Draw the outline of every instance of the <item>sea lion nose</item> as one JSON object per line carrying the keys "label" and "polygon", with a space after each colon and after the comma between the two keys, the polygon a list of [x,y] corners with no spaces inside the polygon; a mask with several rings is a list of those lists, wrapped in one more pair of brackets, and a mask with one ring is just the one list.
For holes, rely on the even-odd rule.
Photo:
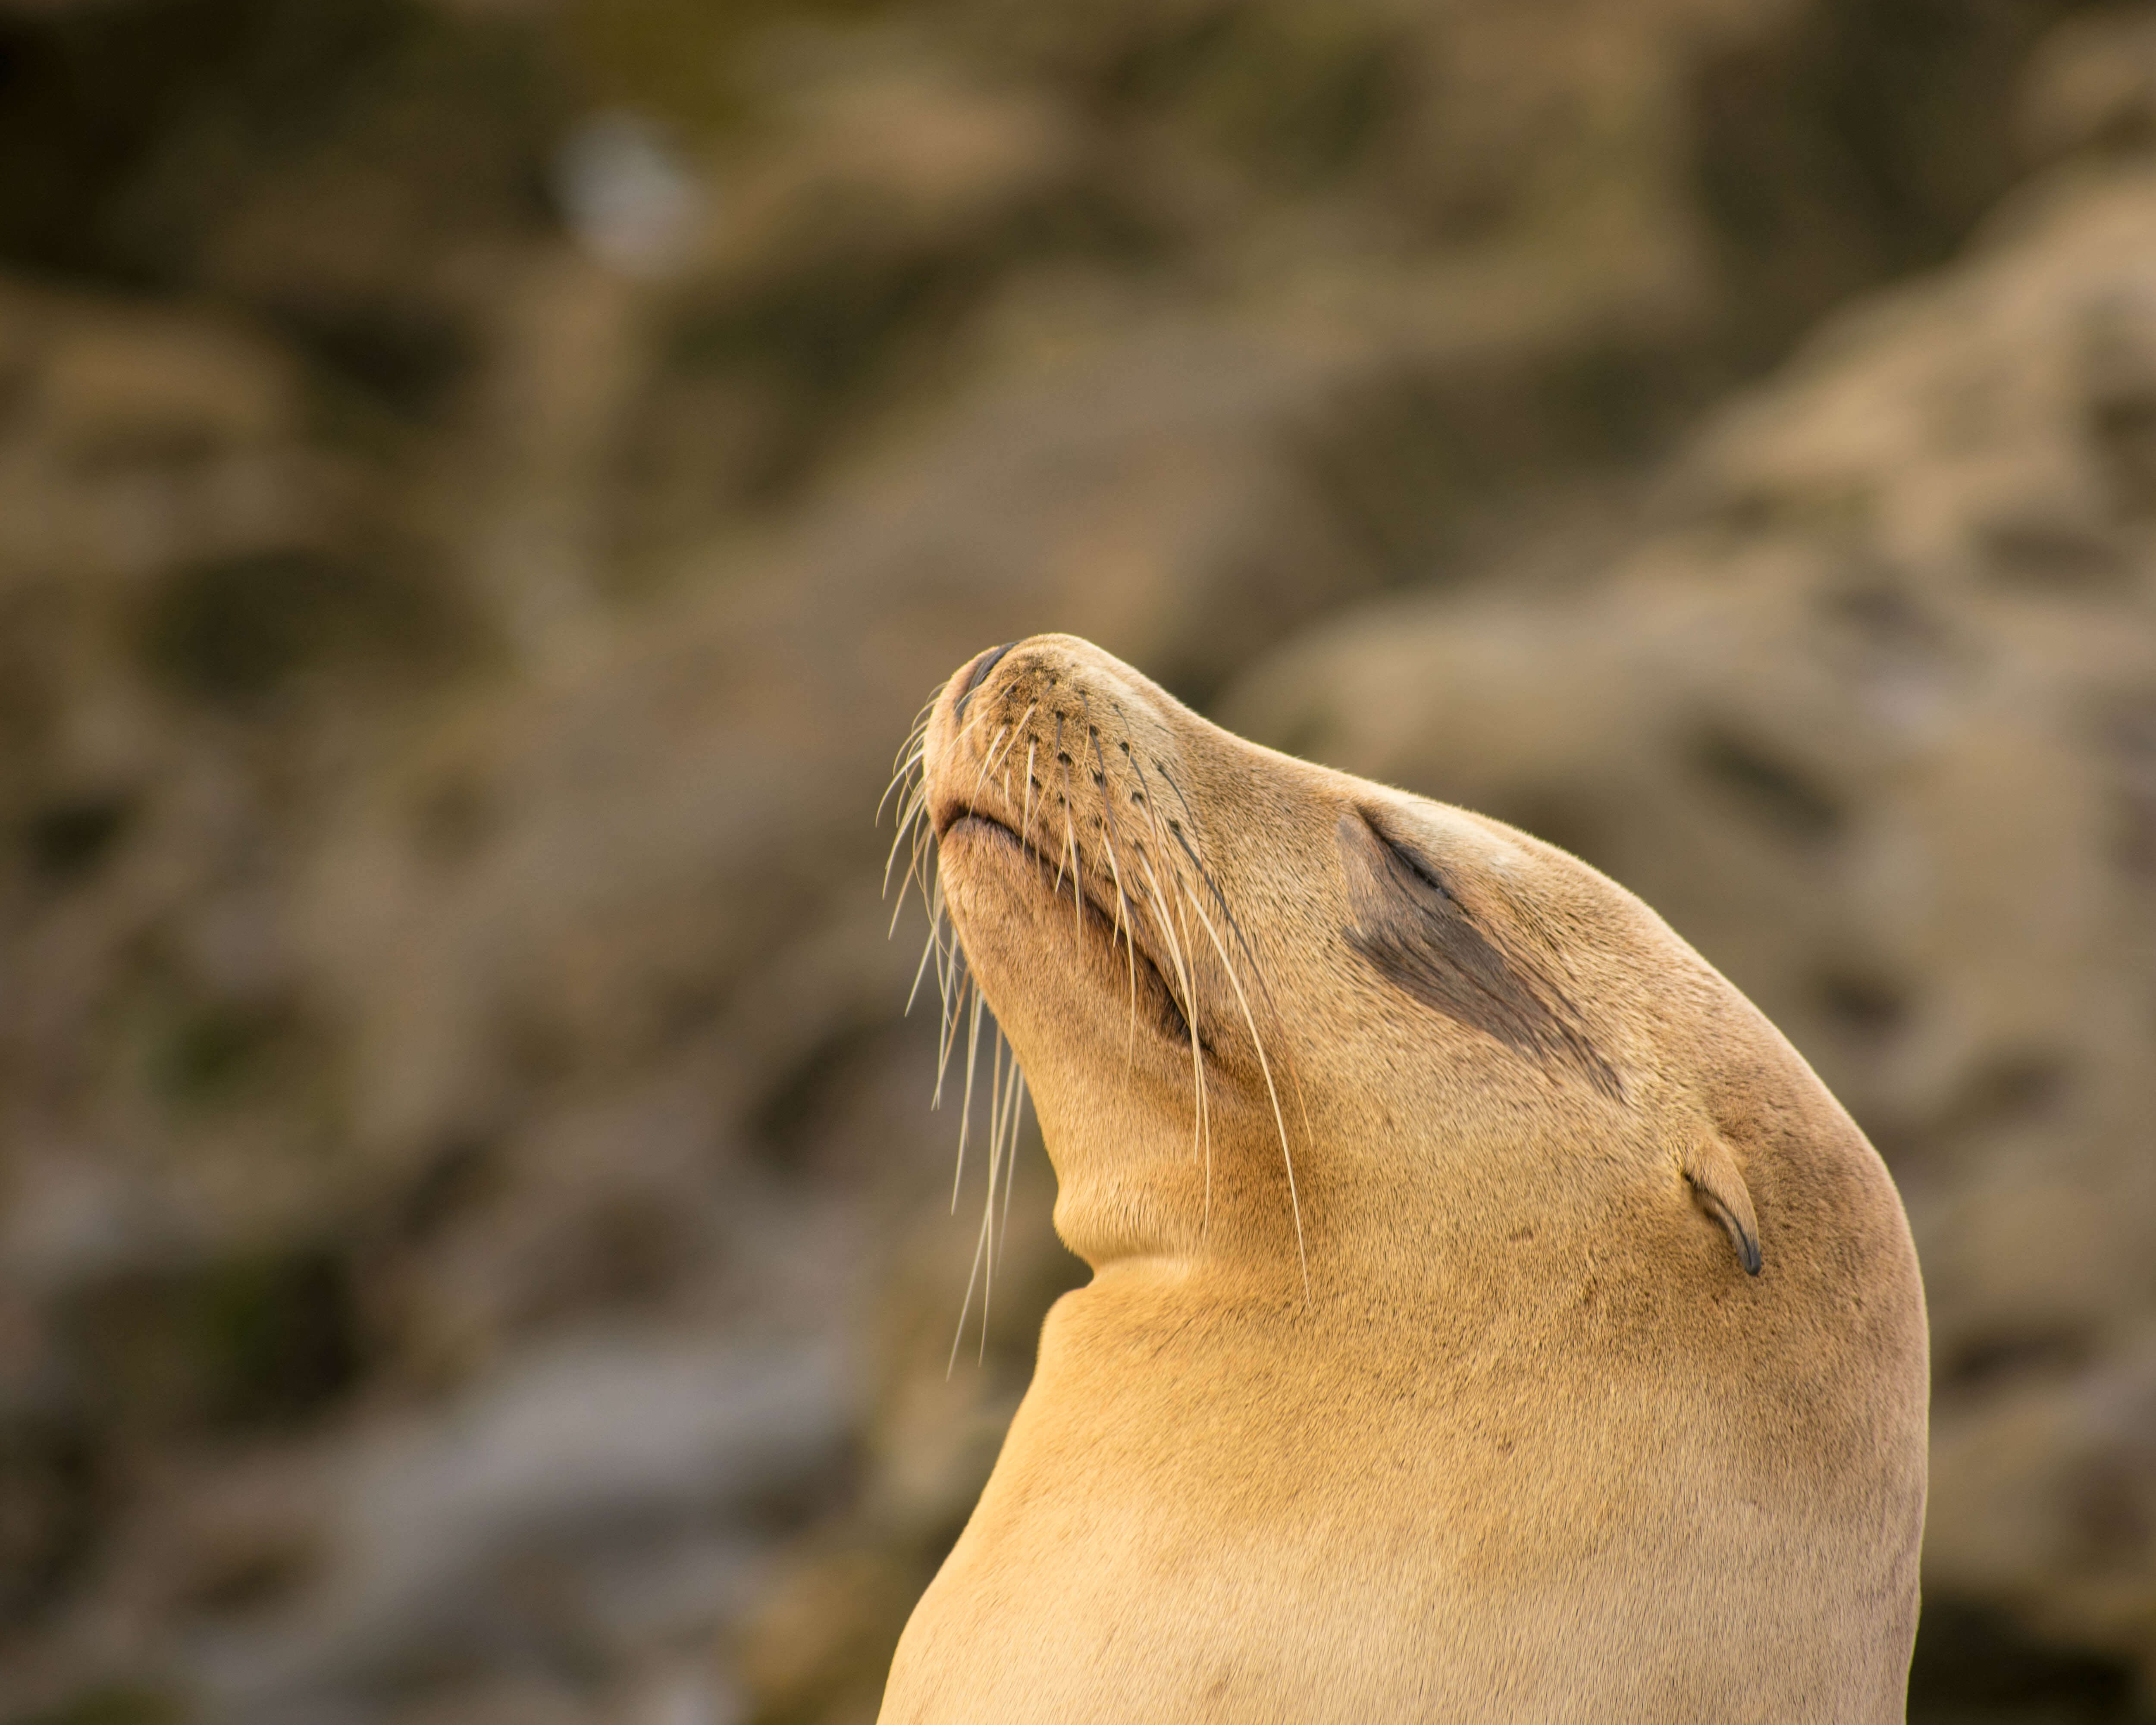
{"label": "sea lion nose", "polygon": [[963,717],[968,703],[973,695],[1017,643],[1011,642],[984,652],[973,663],[954,706],[954,717]]}

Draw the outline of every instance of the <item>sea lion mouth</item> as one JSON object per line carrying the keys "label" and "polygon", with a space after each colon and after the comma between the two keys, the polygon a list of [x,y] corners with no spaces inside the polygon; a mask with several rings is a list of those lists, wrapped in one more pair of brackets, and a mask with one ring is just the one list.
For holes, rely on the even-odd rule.
{"label": "sea lion mouth", "polygon": [[1052,897],[1073,905],[1075,922],[1087,938],[1105,943],[1111,957],[1122,947],[1134,971],[1134,990],[1155,1029],[1176,1047],[1187,1050],[1194,1043],[1209,1061],[1215,1050],[1187,1004],[1178,998],[1150,949],[1151,932],[1134,913],[1119,916],[1088,891],[1081,870],[1062,868],[1008,824],[974,807],[955,801],[936,814],[934,829],[938,846],[973,839],[998,848]]}

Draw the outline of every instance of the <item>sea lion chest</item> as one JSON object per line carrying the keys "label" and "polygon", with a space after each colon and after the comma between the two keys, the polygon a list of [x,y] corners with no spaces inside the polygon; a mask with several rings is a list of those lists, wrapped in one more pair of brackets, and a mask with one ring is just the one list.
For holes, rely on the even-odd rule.
{"label": "sea lion chest", "polygon": [[[1209,1720],[1809,1720],[1881,1717],[1871,1680],[1835,1656],[1832,1624],[1793,1621],[1784,1598],[1792,1526],[1816,1524],[1822,1506],[1797,1502],[1764,1419],[1717,1416],[1715,1384],[1627,1349],[1604,1313],[1576,1310],[1578,1291],[1427,1324],[1425,1351],[1401,1348],[1402,1327],[1209,1301],[1183,1276],[1150,1291],[1143,1272],[1109,1276],[1062,1301],[1045,1328],[1040,1369],[973,1518],[908,1626],[881,1716],[886,1722]],[[1552,1394],[1553,1360],[1567,1360],[1565,1390]]]}

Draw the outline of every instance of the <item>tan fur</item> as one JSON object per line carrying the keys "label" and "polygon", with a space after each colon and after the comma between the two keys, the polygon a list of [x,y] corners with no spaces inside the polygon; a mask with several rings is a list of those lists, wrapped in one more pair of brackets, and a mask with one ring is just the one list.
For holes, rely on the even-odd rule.
{"label": "tan fur", "polygon": [[[1058,1177],[1057,1229],[1096,1274],[1049,1315],[1034,1379],[974,1515],[906,1630],[880,1716],[890,1725],[995,1722],[1861,1722],[1900,1720],[1915,1620],[1926,1436],[1927,1341],[1917,1269],[1897,1196],[1878,1157],[1802,1060],[1744,999],[1638,900],[1567,854],[1491,820],[1281,756],[1221,732],[1090,644],[1043,635],[955,675],[930,713],[922,761],[945,898],[968,962],[1023,1064]],[[1179,1011],[1206,1045],[1197,1074]]]}

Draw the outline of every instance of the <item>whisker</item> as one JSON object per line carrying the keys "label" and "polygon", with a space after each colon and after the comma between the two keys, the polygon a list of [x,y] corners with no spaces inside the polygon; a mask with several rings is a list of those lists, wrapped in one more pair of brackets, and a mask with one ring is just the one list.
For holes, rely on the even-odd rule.
{"label": "whisker", "polygon": [[921,719],[918,720],[894,759],[892,773],[886,790],[877,806],[876,815],[880,820],[882,809],[895,788],[905,781],[911,773],[924,760],[926,750],[927,716],[925,709]]}
{"label": "whisker", "polygon": [[906,750],[901,752],[901,758],[876,807],[875,823],[880,824],[881,814],[891,797],[925,759],[925,737],[910,743]]}
{"label": "whisker", "polygon": [[[895,836],[887,858],[884,877],[885,886],[887,891],[891,863],[900,845],[908,836],[916,814],[916,803],[927,797],[925,782],[914,781],[909,778],[901,796]],[[887,790],[884,803],[879,803],[879,821],[882,808],[887,804],[891,793]],[[896,783],[891,790],[897,791],[899,787]]]}
{"label": "whisker", "polygon": [[[1201,1228],[1209,1230],[1212,1178],[1209,1106],[1205,1091],[1203,1055],[1199,1042],[1194,959],[1183,961],[1178,947],[1178,960],[1189,973],[1185,982],[1186,1024],[1191,1035],[1194,1081],[1194,1153],[1202,1154],[1206,1171]],[[1156,801],[1142,762],[1132,754],[1132,765],[1143,792],[1140,803],[1166,867],[1170,860]],[[1170,869],[1178,913],[1188,908],[1190,895],[1188,884],[1179,867]],[[1188,921],[1178,915],[1182,939],[1196,951]],[[1203,870],[1186,842],[1181,847],[1202,874]],[[1156,899],[1161,896],[1155,879]]]}
{"label": "whisker", "polygon": [[1193,908],[1212,941],[1240,1007],[1260,1065],[1275,1118],[1286,1172],[1306,1307],[1311,1303],[1312,1296],[1304,1231],[1287,1136],[1270,1063],[1240,980],[1226,951],[1204,908],[1193,901]]}
{"label": "whisker", "polygon": [[1116,927],[1111,933],[1111,953],[1114,934],[1120,933],[1127,951],[1130,983],[1129,1040],[1126,1063],[1134,1065],[1137,1001],[1134,935],[1126,916],[1126,895],[1121,870],[1112,839],[1104,826],[1103,844],[1116,896]]}
{"label": "whisker", "polygon": [[921,984],[927,973],[930,957],[939,948],[939,924],[932,918],[927,938],[911,985],[902,1015],[909,1018],[919,993]]}
{"label": "whisker", "polygon": [[1009,1046],[998,1025],[993,1052],[987,1184],[982,1226],[985,1250],[983,1255],[983,1317],[981,1322],[981,1358],[984,1362],[986,1337],[990,1317],[995,1255],[994,1223],[998,1174],[1002,1172],[1002,1139],[1005,1060]]}
{"label": "whisker", "polygon": [[893,757],[895,762],[906,754],[925,734],[935,707],[942,695],[941,686],[932,693],[918,711],[909,727],[906,741]]}
{"label": "whisker", "polygon": [[[983,1348],[984,1352],[993,1268],[1008,1240],[1007,1222],[1013,1166],[1016,1147],[1019,1106],[1023,1094],[1021,1073],[1016,1055],[998,1028],[999,1083],[990,1147],[990,1176],[984,1210],[984,1227],[988,1228],[988,1249],[983,1268]],[[993,1225],[998,1188],[1003,1194],[1004,1227],[999,1235]]]}
{"label": "whisker", "polygon": [[[1024,1094],[1023,1074],[1014,1052],[998,1026],[992,1058],[988,1187],[981,1227],[977,1232],[976,1249],[947,1367],[947,1378],[952,1373],[970,1312],[973,1291],[978,1285],[983,1294],[978,1358],[984,1363],[987,1336],[992,1312],[993,1276],[996,1260],[1003,1248],[998,1243],[998,1190],[1002,1190],[1001,1235],[1007,1242],[1012,1168]],[[976,1009],[980,998],[975,990]]]}
{"label": "whisker", "polygon": [[921,817],[927,802],[925,787],[915,799],[907,820],[895,839],[886,865],[884,891],[888,895],[890,877],[899,844],[911,837],[908,870],[899,887],[886,937],[894,932],[898,920],[903,911],[908,891],[918,878],[923,881],[924,903],[927,893],[925,869],[932,839]]}
{"label": "whisker", "polygon": [[[1281,1016],[1265,973],[1216,879],[1200,860],[1179,826],[1171,825],[1171,831],[1214,899],[1214,902],[1237,947],[1250,967],[1251,978],[1266,1009],[1268,1019],[1277,1025]],[[1153,767],[1174,794],[1192,828],[1199,824],[1189,801],[1164,764],[1155,758]],[[1294,1091],[1308,1142],[1311,1132],[1307,1106],[1298,1074],[1291,1065],[1283,1070]],[[1221,955],[1232,982],[1235,980],[1235,973],[1224,952]],[[1219,946],[1219,937],[1208,927],[1216,948]],[[1246,1020],[1250,1017],[1246,1002],[1243,1003]],[[1307,1296],[1307,1271],[1305,1266],[1306,1292]],[[1286,1146],[1283,1132],[1283,1152],[1286,1158]],[[1273,1098],[1277,1114],[1277,1097]],[[1193,910],[1199,909],[1194,900]],[[1291,1192],[1293,1196],[1291,1168]]]}
{"label": "whisker", "polygon": [[[1072,823],[1066,809],[1065,825],[1065,848],[1069,858],[1070,876],[1073,885],[1074,935],[1082,931],[1082,894],[1080,880],[1081,863]],[[1063,863],[1060,855],[1058,882],[1060,887]]]}
{"label": "whisker", "polygon": [[1032,824],[1033,794],[1034,782],[1035,743],[1029,737],[1025,788],[1021,814],[1021,837],[1029,850],[1038,858],[1039,854],[1033,839]]}
{"label": "whisker", "polygon": [[[956,1356],[962,1341],[967,1317],[969,1312],[972,1293],[980,1272],[987,1244],[984,1230],[977,1239],[976,1250],[957,1329],[947,1364],[947,1381],[954,1371]],[[984,1319],[983,1347],[984,1358],[985,1339],[985,1322]]]}
{"label": "whisker", "polygon": [[975,783],[969,799],[969,803],[977,803],[983,786],[986,782],[991,760],[1009,728],[1006,726],[999,728],[988,751],[984,752],[978,764]]}
{"label": "whisker", "polygon": [[[1158,917],[1161,923],[1179,987],[1183,990],[1184,1024],[1189,1037],[1192,1063],[1194,1155],[1199,1154],[1204,1142],[1205,1111],[1203,1054],[1198,1031],[1194,969],[1186,960],[1156,873],[1150,860],[1142,856]],[[1209,1223],[1209,1158],[1206,1215]]]}
{"label": "whisker", "polygon": [[[1012,1081],[1015,1093],[1009,1140],[1009,1154],[1014,1156],[1023,1122],[1026,1091],[1024,1073],[1014,1060]],[[1009,1237],[1009,1213],[1013,1182],[1011,1170],[1007,1167],[1004,1181],[1004,1199],[1001,1224],[1004,1250],[1007,1250]]]}
{"label": "whisker", "polygon": [[[1272,1005],[1263,972],[1220,886],[1192,847],[1188,836],[1178,827],[1170,829],[1178,843],[1212,896],[1215,906],[1244,954],[1251,965],[1256,983]],[[1198,825],[1197,819],[1183,792],[1164,765],[1156,759],[1153,767],[1170,788],[1184,812],[1185,817],[1194,829]]]}
{"label": "whisker", "polygon": [[939,1053],[937,1081],[931,1107],[940,1107],[946,1073],[955,1047],[959,1025],[963,1017],[967,997],[972,980],[963,969],[964,956],[953,928],[951,940],[940,968],[944,1016]]}
{"label": "whisker", "polygon": [[[1059,768],[1064,788],[1065,850],[1068,855],[1073,886],[1074,939],[1082,939],[1084,895],[1081,878],[1082,865],[1074,829],[1074,791],[1070,768],[1059,749]],[[1060,891],[1064,870],[1064,855],[1059,853],[1056,886]],[[1059,716],[1059,738],[1061,721]]]}
{"label": "whisker", "polygon": [[[1024,733],[1033,716],[1038,710],[1038,701],[1029,705],[1014,726],[1008,727],[1010,732],[1009,742],[1004,746],[1006,755],[1014,748],[1019,735]],[[990,762],[990,771],[994,769],[993,752],[992,748]]]}
{"label": "whisker", "polygon": [[1088,734],[1099,770],[1096,780],[1101,792],[1101,803],[1103,843],[1116,895],[1116,932],[1122,932],[1128,955],[1130,974],[1130,1016],[1127,1063],[1134,1065],[1137,1006],[1134,932],[1126,923],[1126,891],[1114,841],[1115,816],[1107,765],[1099,744],[1097,727],[1091,723],[1090,701],[1082,690],[1078,692],[1088,720]]}
{"label": "whisker", "polygon": [[955,1214],[970,1125],[972,1097],[974,1092],[979,1027],[983,1009],[983,999],[977,980],[972,982],[969,1028],[968,1032],[965,1087],[962,1103],[961,1124],[951,1209]]}

